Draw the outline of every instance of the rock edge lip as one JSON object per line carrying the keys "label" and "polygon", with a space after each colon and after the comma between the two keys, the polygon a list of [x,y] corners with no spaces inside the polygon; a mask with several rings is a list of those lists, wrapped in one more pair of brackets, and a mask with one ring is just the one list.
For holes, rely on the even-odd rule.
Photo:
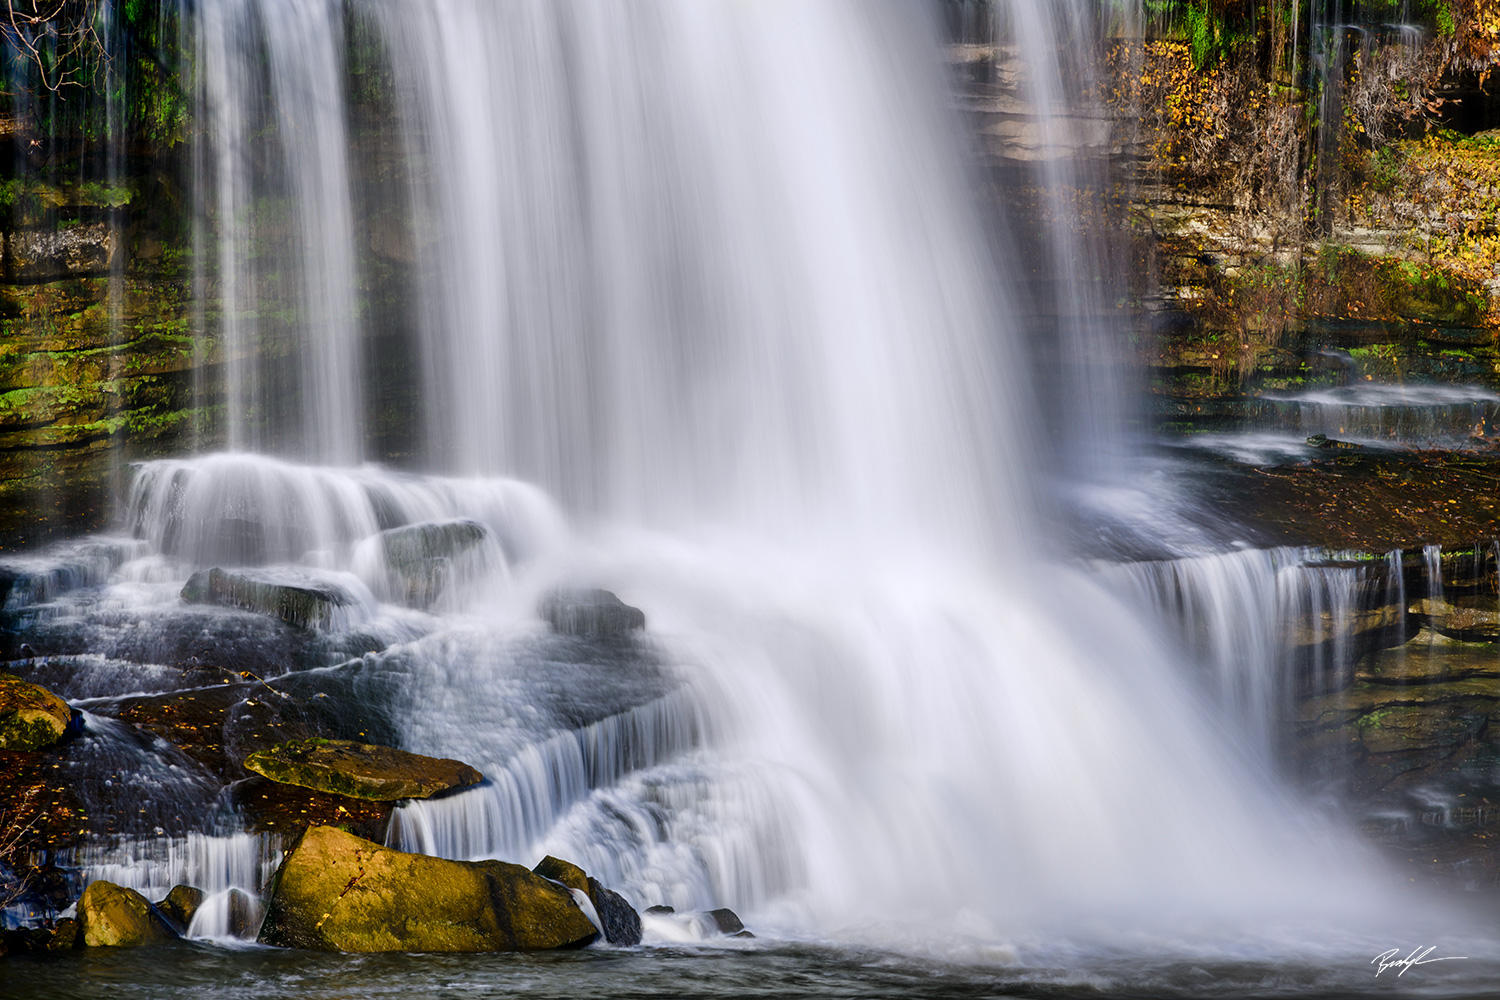
{"label": "rock edge lip", "polygon": [[470,765],[453,759],[429,757],[392,748],[343,740],[315,738],[285,743],[250,754],[243,763],[246,768],[276,782],[369,801],[392,801],[400,799],[429,798],[441,792],[477,784],[484,780],[483,774]]}

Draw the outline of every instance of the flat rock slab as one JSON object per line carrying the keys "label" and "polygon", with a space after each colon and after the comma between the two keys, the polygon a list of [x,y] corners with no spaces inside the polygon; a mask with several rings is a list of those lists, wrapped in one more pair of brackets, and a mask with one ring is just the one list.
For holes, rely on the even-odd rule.
{"label": "flat rock slab", "polygon": [[387,801],[410,798],[427,798],[445,790],[480,783],[484,776],[474,767],[456,760],[433,758],[386,747],[348,741],[317,738],[287,743],[251,754],[245,761],[245,767],[274,781],[369,801]]}
{"label": "flat rock slab", "polygon": [[339,610],[355,603],[350,596],[331,586],[317,586],[263,579],[249,573],[215,568],[194,573],[180,593],[187,603],[212,604],[238,608],[275,617],[297,628],[329,630],[339,624]]}

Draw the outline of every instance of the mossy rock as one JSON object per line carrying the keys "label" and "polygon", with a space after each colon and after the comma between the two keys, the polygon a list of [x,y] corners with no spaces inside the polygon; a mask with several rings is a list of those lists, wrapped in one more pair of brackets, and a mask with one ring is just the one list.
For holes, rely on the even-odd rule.
{"label": "mossy rock", "polygon": [[134,890],[103,880],[91,883],[85,890],[78,903],[77,911],[85,945],[90,947],[113,946],[127,947],[166,943],[176,937],[168,923],[144,896]]}
{"label": "mossy rock", "polygon": [[37,750],[53,745],[64,736],[72,719],[72,711],[61,698],[44,688],[24,681],[8,673],[0,673],[0,750]]}
{"label": "mossy rock", "polygon": [[427,798],[442,791],[479,783],[484,777],[476,768],[457,760],[433,758],[386,747],[349,741],[316,738],[286,743],[248,755],[244,763],[245,767],[274,781],[368,801],[387,801],[410,798]]}
{"label": "mossy rock", "polygon": [[286,855],[273,880],[269,906],[258,939],[263,944],[325,951],[358,952],[426,951],[433,952],[524,951],[584,946],[597,938],[597,930],[566,889],[519,866],[498,861],[460,862],[392,850],[332,827],[311,826]]}
{"label": "mossy rock", "polygon": [[576,865],[553,856],[548,855],[533,869],[534,873],[575,890],[588,893],[588,877],[583,869]]}

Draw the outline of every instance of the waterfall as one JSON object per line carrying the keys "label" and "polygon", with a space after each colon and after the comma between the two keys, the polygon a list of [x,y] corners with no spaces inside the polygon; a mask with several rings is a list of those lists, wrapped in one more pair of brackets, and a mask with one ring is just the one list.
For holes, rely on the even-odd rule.
{"label": "waterfall", "polygon": [[[1055,439],[1084,451],[1055,463],[1037,454],[1047,434],[1020,309],[1027,272],[991,253],[938,54],[938,19],[914,5],[850,0],[601,3],[584,0],[368,0],[198,0],[192,9],[201,136],[199,267],[224,350],[229,452],[141,463],[126,505],[126,529],[148,552],[113,576],[98,604],[66,610],[100,630],[117,627],[117,607],[168,617],[190,572],[209,567],[356,590],[364,618],[323,620],[315,663],[289,662],[275,683],[355,687],[380,706],[386,738],[410,750],[473,762],[489,780],[449,799],[400,807],[387,842],[453,856],[534,863],[548,850],[581,860],[642,905],[734,906],[772,933],[940,950],[955,940],[1209,941],[1282,940],[1333,924],[1355,932],[1392,907],[1379,878],[1360,884],[1361,849],[1275,784],[1245,743],[1227,739],[1190,672],[1193,642],[1167,642],[1159,619],[1128,601],[1177,601],[1233,704],[1270,719],[1276,697],[1274,622],[1292,606],[1308,621],[1309,684],[1348,660],[1337,625],[1365,571],[1300,559],[1296,588],[1280,585],[1294,557],[1223,557],[1216,573],[1255,597],[1241,622],[1229,598],[1192,596],[1190,565],[1158,566],[1131,581],[1047,555],[1042,470],[1071,467],[1098,476],[1126,414],[1104,316],[1101,249],[1075,228],[1064,189],[1084,182],[1064,153],[1068,45],[1089,36],[1079,5],[1014,4],[1010,26],[1030,69],[1050,270],[1058,274],[1081,422]],[[258,892],[271,842],[232,831],[185,868],[177,839],[131,864],[95,857],[90,872],[158,888],[201,870],[222,902],[198,932],[223,933],[239,889]],[[535,612],[542,594],[567,586],[607,586],[646,614],[646,632],[609,648],[550,632]],[[472,566],[445,565],[446,604],[399,582],[390,533],[462,521],[495,546]],[[411,293],[398,317],[416,362],[391,376],[409,396],[372,376],[368,284],[378,256]],[[423,442],[401,472],[371,464],[370,417],[393,399],[415,399],[399,416]],[[345,61],[354,49],[381,81],[356,115]]]}

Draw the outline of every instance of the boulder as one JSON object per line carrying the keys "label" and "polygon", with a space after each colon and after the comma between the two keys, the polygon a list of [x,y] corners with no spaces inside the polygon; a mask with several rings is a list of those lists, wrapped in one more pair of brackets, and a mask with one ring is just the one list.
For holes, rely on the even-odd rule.
{"label": "boulder", "polygon": [[243,766],[274,781],[368,801],[389,801],[408,798],[427,798],[445,790],[479,783],[484,777],[477,769],[457,760],[432,758],[391,748],[349,741],[314,738],[286,743],[248,755]]}
{"label": "boulder", "polygon": [[453,574],[454,560],[480,546],[487,536],[487,528],[474,520],[458,519],[401,526],[382,532],[379,538],[387,570],[394,578],[392,585],[400,589],[404,602],[413,607],[429,607],[447,587]]}
{"label": "boulder", "polygon": [[517,951],[584,946],[597,938],[597,931],[568,890],[519,866],[497,861],[459,862],[392,850],[329,826],[311,826],[287,853],[274,878],[259,941],[269,945],[344,952],[428,951],[437,952]]}
{"label": "boulder", "polygon": [[578,891],[588,893],[588,877],[582,868],[548,854],[533,870],[534,873]]}
{"label": "boulder", "polygon": [[0,672],[0,750],[35,750],[44,748],[58,742],[65,734],[72,719],[72,710],[61,698],[44,688],[24,681],[11,674]]}
{"label": "boulder", "polygon": [[56,951],[71,950],[81,945],[80,928],[79,920],[72,918],[64,918],[57,921],[51,932],[51,936],[46,945],[46,951]]}
{"label": "boulder", "polygon": [[719,932],[728,936],[750,938],[755,937],[744,926],[740,919],[730,908],[721,908],[707,911],[705,915]]}
{"label": "boulder", "polygon": [[587,895],[594,906],[607,943],[623,946],[631,946],[641,943],[642,927],[639,915],[622,896],[602,885],[597,879],[587,876],[583,869],[571,863],[549,855],[533,869],[535,873]]}
{"label": "boulder", "polygon": [[487,529],[479,522],[468,519],[456,519],[446,521],[428,522],[401,526],[381,532],[380,538],[387,559],[393,566],[402,567],[421,563],[434,559],[450,559],[479,545],[487,535]]}
{"label": "boulder", "polygon": [[35,954],[71,950],[81,945],[78,921],[72,918],[63,918],[54,924],[6,930],[0,933],[0,957],[8,952],[18,954]]}
{"label": "boulder", "polygon": [[185,934],[191,925],[194,916],[205,898],[205,894],[201,889],[185,885],[177,885],[170,890],[166,898],[156,904],[158,910],[168,921],[179,934]]}
{"label": "boulder", "polygon": [[661,915],[669,915],[675,913],[675,908],[669,905],[659,904],[648,907],[643,913],[654,916]]}
{"label": "boulder", "polygon": [[589,877],[588,882],[588,894],[595,907],[607,942],[620,946],[634,946],[642,941],[642,924],[639,915],[621,895],[605,887],[596,879]]}
{"label": "boulder", "polygon": [[89,883],[78,903],[77,912],[85,944],[90,947],[111,946],[137,946],[164,943],[176,937],[168,923],[144,896],[134,890],[101,880]]}
{"label": "boulder", "polygon": [[259,578],[248,573],[213,568],[195,573],[181,591],[182,598],[189,603],[215,604],[247,610],[276,617],[295,627],[329,629],[339,623],[340,610],[355,603],[349,595],[333,587],[294,584]]}
{"label": "boulder", "polygon": [[193,931],[197,937],[253,939],[258,933],[264,914],[264,905],[258,897],[237,886],[206,898],[198,909]]}
{"label": "boulder", "polygon": [[625,636],[632,631],[645,629],[645,615],[640,609],[625,604],[612,592],[596,589],[580,590],[564,589],[551,591],[543,598],[539,610],[541,615],[558,633],[589,638]]}

